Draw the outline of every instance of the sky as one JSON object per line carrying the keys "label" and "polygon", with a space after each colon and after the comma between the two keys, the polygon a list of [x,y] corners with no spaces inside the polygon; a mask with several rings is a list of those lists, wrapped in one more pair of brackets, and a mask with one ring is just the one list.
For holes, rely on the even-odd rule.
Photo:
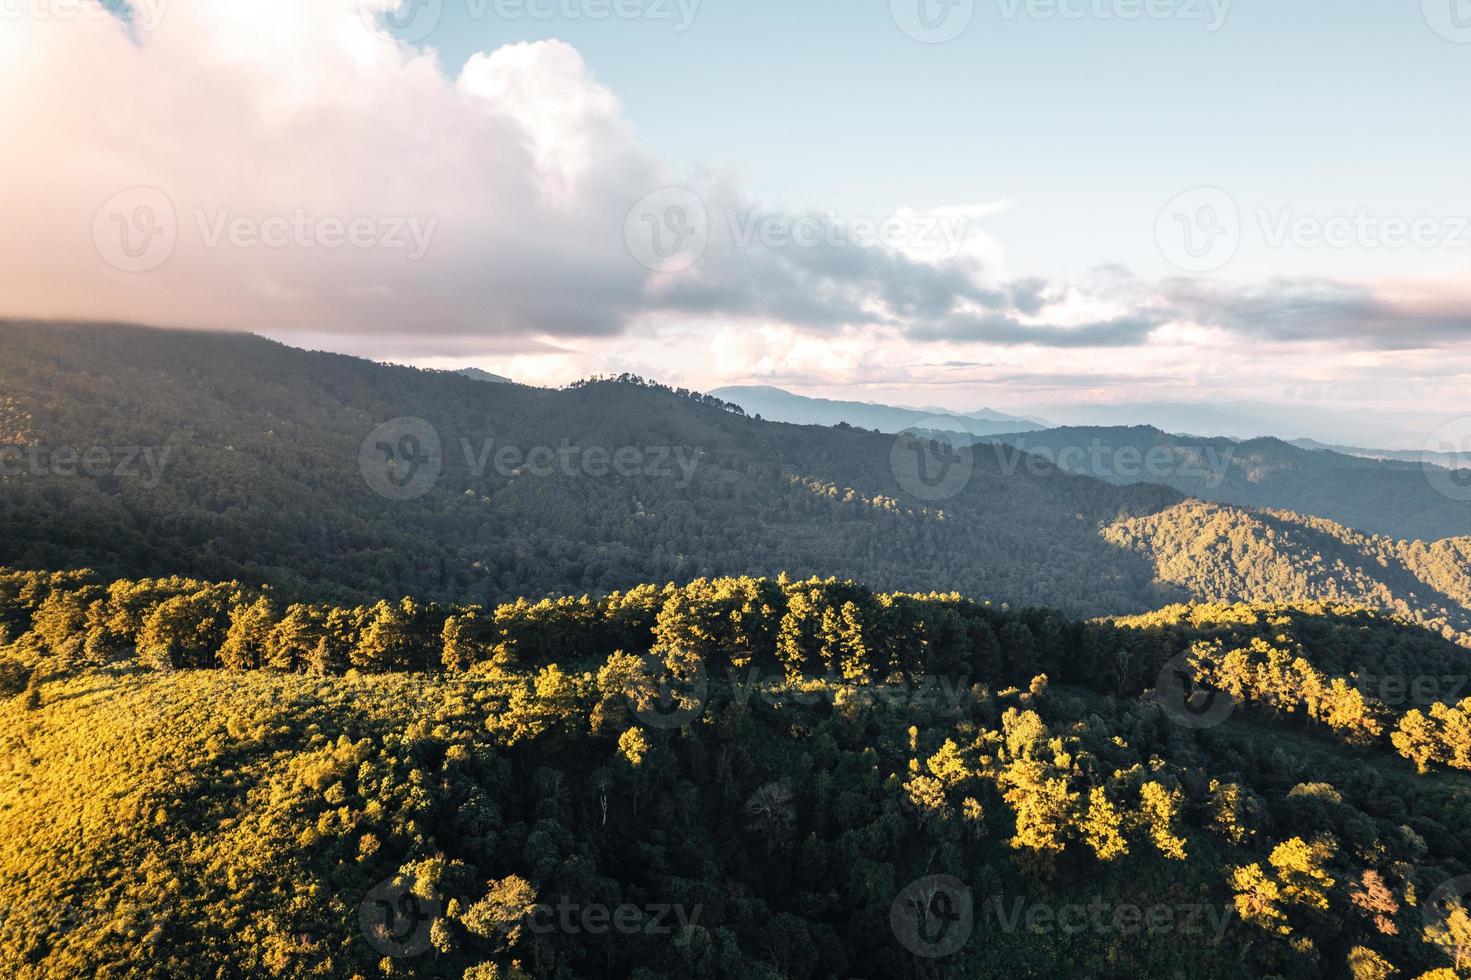
{"label": "sky", "polygon": [[[761,383],[825,397],[1087,417],[1090,404],[1267,402],[1277,406],[1282,433],[1414,448],[1471,412],[1471,128],[1463,123],[1471,76],[1471,0],[754,0],[135,0],[0,0],[0,132],[26,134],[0,151],[0,315],[96,319],[255,331],[289,343],[432,367],[475,366],[538,385],[627,370],[698,389]],[[1291,432],[1293,418],[1343,421]]]}

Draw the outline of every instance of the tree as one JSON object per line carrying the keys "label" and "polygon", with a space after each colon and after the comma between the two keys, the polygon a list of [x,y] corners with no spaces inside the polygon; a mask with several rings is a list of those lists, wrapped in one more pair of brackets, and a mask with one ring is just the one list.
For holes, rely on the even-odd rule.
{"label": "tree", "polygon": [[1267,875],[1259,864],[1255,863],[1233,869],[1231,887],[1235,893],[1234,904],[1238,914],[1243,921],[1255,924],[1266,930],[1285,936],[1291,934],[1286,917],[1280,906],[1282,895],[1280,886]]}
{"label": "tree", "polygon": [[267,597],[261,596],[251,603],[234,605],[229,612],[230,624],[219,652],[220,664],[227,669],[243,670],[260,668],[268,661],[271,642],[276,624],[275,604]]}
{"label": "tree", "polygon": [[1140,789],[1141,801],[1141,816],[1150,837],[1161,854],[1170,860],[1186,860],[1185,840],[1176,833],[1179,807],[1183,801],[1183,795],[1178,789],[1168,790],[1159,783],[1150,781],[1143,784]]}
{"label": "tree", "polygon": [[521,940],[526,920],[537,910],[538,900],[535,888],[525,879],[516,874],[505,878],[488,882],[486,895],[467,907],[461,915],[461,922],[469,932],[484,939],[492,940],[503,950],[510,950]]}
{"label": "tree", "polygon": [[1387,980],[1399,971],[1387,960],[1374,951],[1362,946],[1354,946],[1348,954],[1348,967],[1353,980]]}
{"label": "tree", "polygon": [[475,610],[446,617],[441,634],[441,653],[440,662],[445,670],[453,673],[466,671],[485,657],[485,646],[475,635],[479,619]]}
{"label": "tree", "polygon": [[1413,709],[1402,717],[1396,730],[1391,737],[1392,743],[1399,754],[1413,762],[1420,774],[1427,773],[1432,762],[1439,761],[1441,748],[1436,726],[1419,709]]}
{"label": "tree", "polygon": [[1442,915],[1424,928],[1423,935],[1425,942],[1440,946],[1452,960],[1457,974],[1471,967],[1471,913],[1458,901],[1449,903],[1442,911]]}
{"label": "tree", "polygon": [[1296,836],[1275,846],[1269,859],[1280,884],[1283,898],[1288,902],[1314,909],[1323,910],[1328,909],[1328,892],[1334,885],[1334,880],[1324,869],[1324,865],[1333,855],[1335,847],[1327,837],[1320,838],[1310,844]]}
{"label": "tree", "polygon": [[1128,855],[1129,849],[1123,834],[1123,819],[1119,809],[1109,800],[1104,787],[1093,787],[1089,794],[1089,804],[1081,825],[1083,839],[1093,850],[1099,860],[1109,861]]}
{"label": "tree", "polygon": [[1352,904],[1367,916],[1371,917],[1378,931],[1385,935],[1396,935],[1398,930],[1393,917],[1399,912],[1399,904],[1378,871],[1366,868],[1362,873],[1360,882],[1351,886],[1349,896]]}

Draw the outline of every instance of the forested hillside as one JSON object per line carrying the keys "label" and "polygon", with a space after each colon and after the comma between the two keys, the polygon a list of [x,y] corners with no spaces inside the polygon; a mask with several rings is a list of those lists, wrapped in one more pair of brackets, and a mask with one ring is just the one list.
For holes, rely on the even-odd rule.
{"label": "forested hillside", "polygon": [[1428,545],[1361,534],[1327,520],[1278,511],[1249,511],[1191,500],[1153,515],[1119,521],[1103,529],[1105,538],[1151,559],[1161,582],[1183,588],[1190,596],[1210,601],[1348,601],[1399,613],[1471,646],[1471,583],[1466,574],[1471,538],[1450,539]]}
{"label": "forested hillside", "polygon": [[[99,567],[120,575],[175,574],[262,581],[314,593],[360,598],[410,594],[442,600],[497,601],[527,594],[613,590],[644,582],[733,573],[845,574],[887,588],[943,588],[1088,612],[1137,611],[1171,597],[1154,589],[1151,569],[1098,538],[1097,526],[1122,514],[1147,513],[1177,499],[1165,488],[1121,488],[1052,471],[1015,478],[980,462],[950,499],[921,499],[906,491],[894,459],[915,471],[915,453],[896,455],[893,435],[757,423],[706,397],[624,381],[592,383],[561,391],[482,383],[446,373],[387,366],[343,356],[302,352],[254,337],[118,328],[0,325],[0,382],[7,428],[18,441],[44,447],[144,447],[168,454],[156,481],[140,461],[133,476],[61,477],[25,472],[0,478],[0,561],[38,568]],[[441,447],[442,470],[421,497],[388,500],[365,481],[361,456],[374,428],[405,416],[424,420]],[[573,465],[526,466],[532,452],[565,450]],[[621,473],[609,463],[620,451],[633,460]]]}
{"label": "forested hillside", "polygon": [[[1169,434],[1148,426],[1126,427],[1068,427],[987,437],[983,439],[1036,452],[1068,469],[1122,485],[1144,482],[1168,485],[1191,497],[1249,507],[1288,510],[1329,519],[1360,531],[1409,540],[1430,540],[1471,535],[1471,502],[1462,494],[1450,496],[1438,491],[1420,461],[1363,458],[1322,448],[1306,449],[1272,437],[1244,441]],[[1454,486],[1471,484],[1471,471],[1457,476],[1432,464],[1439,483]]]}
{"label": "forested hillside", "polygon": [[[413,603],[289,606],[240,584],[10,572],[0,576],[8,696],[1,702],[0,969],[18,978],[90,975],[719,978],[1168,976],[1453,977],[1471,949],[1465,894],[1471,847],[1471,700],[1453,686],[1465,652],[1405,622],[1346,606],[1180,606],[1121,622],[1077,623],[1041,611],[1007,611],[952,595],[880,595],[847,581],[720,580],[478,610]],[[1238,697],[1197,705],[1197,683]]]}
{"label": "forested hillside", "polygon": [[[1061,472],[1040,458],[1022,466],[987,449],[950,454],[921,441],[847,428],[803,427],[757,421],[712,398],[631,379],[587,383],[554,392],[293,349],[251,336],[11,323],[0,325],[0,443],[11,447],[0,472],[0,562],[38,569],[90,567],[115,576],[174,575],[271,584],[288,594],[353,602],[410,595],[437,602],[494,603],[525,595],[603,593],[639,584],[735,574],[851,577],[881,589],[957,591],[1020,605],[1045,605],[1084,615],[1136,613],[1188,598],[1281,601],[1317,597],[1350,599],[1463,632],[1471,582],[1465,541],[1392,545],[1321,522],[1288,541],[1260,530],[1274,519],[1230,507],[1210,510],[1212,528],[1251,537],[1249,553],[1194,546],[1189,569],[1170,568],[1169,556],[1198,532],[1197,510],[1161,485],[1118,486]],[[384,457],[432,438],[439,448],[435,469],[404,469],[406,494],[384,478]],[[104,466],[63,471],[57,452],[100,452]]]}

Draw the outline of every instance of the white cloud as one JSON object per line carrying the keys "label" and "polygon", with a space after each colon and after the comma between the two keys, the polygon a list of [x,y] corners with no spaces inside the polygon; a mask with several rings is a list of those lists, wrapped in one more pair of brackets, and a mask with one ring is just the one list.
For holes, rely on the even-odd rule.
{"label": "white cloud", "polygon": [[[512,46],[472,58],[457,82],[444,78],[431,54],[386,42],[366,27],[355,0],[194,0],[169,6],[157,29],[132,38],[117,21],[101,18],[0,20],[0,49],[24,52],[0,65],[0,131],[15,135],[0,166],[0,204],[9,225],[0,240],[0,287],[9,313],[125,319],[170,324],[371,334],[395,329],[425,335],[608,334],[640,306],[646,272],[625,254],[621,221],[630,203],[660,180],[656,166],[634,146],[616,99],[595,81],[575,49],[556,41]],[[132,188],[154,188],[167,199],[147,212],[153,229],[171,207],[178,239],[167,259],[144,272],[119,272],[94,243],[94,219],[103,203]],[[313,245],[291,230],[281,248],[214,231],[240,220],[260,233],[304,221]],[[97,224],[103,239],[129,231],[135,251],[146,243],[133,197],[118,203],[120,226],[107,214]],[[373,222],[365,247],[323,245],[322,220]],[[395,224],[415,220],[433,232],[422,260],[392,245]]]}

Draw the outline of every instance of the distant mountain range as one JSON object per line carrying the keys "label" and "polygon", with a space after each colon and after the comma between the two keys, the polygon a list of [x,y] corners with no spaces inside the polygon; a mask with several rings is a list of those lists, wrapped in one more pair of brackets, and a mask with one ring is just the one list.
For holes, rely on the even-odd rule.
{"label": "distant mountain range", "polygon": [[[408,595],[439,601],[488,603],[527,595],[603,593],[647,583],[731,574],[839,576],[894,590],[952,592],[1087,615],[1128,614],[1183,600],[1292,601],[1324,597],[1393,611],[1460,639],[1471,635],[1471,537],[1411,544],[1362,532],[1377,523],[1405,530],[1417,518],[1436,538],[1465,514],[1434,499],[1417,466],[1304,450],[1277,441],[1183,440],[1149,428],[1018,432],[1009,437],[1065,464],[989,442],[965,453],[911,436],[755,420],[715,399],[646,383],[601,381],[548,390],[298,350],[249,335],[0,322],[0,565],[41,569],[92,568],[121,576],[185,575],[271,585],[286,595],[357,599]],[[1126,472],[1133,447],[1142,458],[1193,460],[1221,480],[1176,472],[1142,482]],[[1091,443],[1114,449],[1097,477],[1066,472],[1081,465],[1054,450]],[[1273,509],[1190,501],[1208,492],[1235,495]]]}
{"label": "distant mountain range", "polygon": [[[1067,427],[978,438],[985,441],[1041,454],[1067,471],[1090,475],[1116,484],[1159,483],[1200,499],[1253,507],[1287,510],[1327,518],[1358,530],[1408,540],[1432,540],[1471,534],[1471,501],[1447,495],[1442,488],[1456,485],[1448,471],[1416,462],[1370,458],[1324,449],[1305,449],[1273,437],[1247,440],[1172,435],[1150,426],[1124,427]],[[1471,486],[1471,472],[1461,478]]]}
{"label": "distant mountain range", "polygon": [[1311,439],[1293,439],[1290,443],[1299,448],[1312,451],[1322,450],[1371,459],[1386,460],[1414,463],[1428,463],[1448,469],[1466,469],[1469,456],[1465,453],[1436,452],[1427,450],[1388,450],[1349,446],[1324,444]]}
{"label": "distant mountain range", "polygon": [[916,429],[934,431],[968,432],[974,435],[1031,431],[1045,427],[1035,420],[986,409],[963,413],[934,408],[911,408],[864,402],[832,400],[798,395],[778,388],[762,386],[736,386],[711,391],[712,396],[740,405],[748,414],[758,415],[767,420],[803,425],[835,426],[841,424],[888,433],[897,433]]}
{"label": "distant mountain range", "polygon": [[1245,401],[1225,402],[1155,402],[1111,403],[1092,402],[1043,404],[1027,408],[1057,425],[1076,426],[1151,426],[1168,432],[1250,439],[1268,435],[1315,440],[1321,445],[1417,447],[1453,413],[1364,411],[1352,412],[1312,405]]}

